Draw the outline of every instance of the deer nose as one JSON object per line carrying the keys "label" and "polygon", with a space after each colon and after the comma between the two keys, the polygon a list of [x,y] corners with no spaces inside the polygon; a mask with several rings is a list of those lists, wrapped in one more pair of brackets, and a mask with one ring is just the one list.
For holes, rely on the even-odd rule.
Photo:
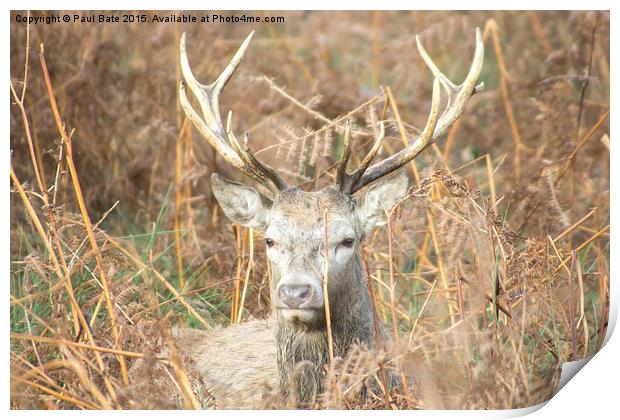
{"label": "deer nose", "polygon": [[310,301],[312,297],[312,288],[308,285],[281,285],[278,290],[278,296],[281,302],[285,305],[290,309],[298,309],[304,304]]}

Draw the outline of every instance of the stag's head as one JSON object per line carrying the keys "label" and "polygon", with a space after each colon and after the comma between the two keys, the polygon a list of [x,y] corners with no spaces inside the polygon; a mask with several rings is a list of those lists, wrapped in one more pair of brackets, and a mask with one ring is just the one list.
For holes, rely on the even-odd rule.
{"label": "stag's head", "polygon": [[[188,62],[183,33],[180,43],[180,63],[185,83],[181,82],[179,90],[181,104],[186,114],[197,129],[221,157],[271,192],[270,198],[253,188],[224,178],[216,174],[212,175],[212,189],[225,214],[234,222],[263,232],[273,275],[272,296],[275,307],[287,321],[309,325],[322,324],[325,298],[323,291],[323,281],[327,279],[330,308],[334,302],[332,296],[344,296],[351,287],[355,271],[359,269],[359,245],[374,227],[386,223],[388,215],[394,204],[406,194],[407,180],[405,176],[388,176],[408,163],[443,134],[462,113],[468,100],[483,85],[475,86],[482,66],[484,52],[480,33],[477,28],[475,56],[465,82],[457,86],[439,71],[417,39],[418,50],[435,77],[430,111],[424,130],[404,148],[395,154],[377,163],[372,163],[380,149],[384,134],[384,125],[380,124],[373,146],[357,168],[350,173],[347,168],[351,154],[350,125],[342,127],[344,134],[344,152],[337,167],[336,182],[318,191],[306,191],[288,184],[273,168],[259,161],[250,148],[246,135],[240,143],[232,130],[232,113],[229,111],[225,127],[219,112],[219,95],[242,60],[253,35],[247,37],[220,76],[211,85],[202,85],[195,79]],[[186,94],[186,83],[200,104],[202,116],[191,106]],[[440,111],[440,86],[447,92],[447,104],[443,112]],[[354,197],[355,192],[370,184],[362,198]]]}

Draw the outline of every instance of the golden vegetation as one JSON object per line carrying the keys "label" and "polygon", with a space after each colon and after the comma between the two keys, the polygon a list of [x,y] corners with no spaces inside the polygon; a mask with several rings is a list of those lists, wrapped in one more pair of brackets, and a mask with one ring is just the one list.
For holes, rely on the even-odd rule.
{"label": "golden vegetation", "polygon": [[[178,103],[178,38],[184,30],[197,46],[191,62],[196,75],[213,76],[251,29],[258,29],[246,62],[222,99],[223,110],[235,109],[237,125],[248,131],[262,159],[283,170],[289,180],[311,188],[332,182],[346,120],[351,119],[354,151],[370,147],[378,120],[387,122],[383,156],[398,149],[425,119],[429,105],[431,78],[415,48],[414,35],[419,33],[436,63],[454,80],[463,78],[473,49],[473,27],[483,28],[485,41],[484,91],[475,95],[447,136],[409,165],[413,187],[392,215],[388,229],[379,229],[366,242],[363,254],[377,315],[399,335],[386,352],[354,351],[347,360],[333,360],[326,373],[326,390],[317,408],[512,408],[540,403],[552,395],[562,362],[592,355],[602,343],[607,323],[609,279],[609,13],[599,12],[369,12],[286,12],[286,23],[262,25],[137,25],[11,25],[11,405],[15,408],[196,408],[214,405],[169,338],[171,325],[207,329],[269,314],[269,278],[260,233],[227,224],[209,190],[208,175],[214,171],[235,174],[219,162],[185,119]],[[385,370],[393,368],[407,386],[389,393],[385,388]],[[134,380],[126,373],[137,359],[145,359],[145,374]],[[361,384],[374,377],[379,385],[360,397]],[[171,377],[174,390],[165,389],[155,377]],[[278,407],[277,397],[266,400],[266,407]]]}

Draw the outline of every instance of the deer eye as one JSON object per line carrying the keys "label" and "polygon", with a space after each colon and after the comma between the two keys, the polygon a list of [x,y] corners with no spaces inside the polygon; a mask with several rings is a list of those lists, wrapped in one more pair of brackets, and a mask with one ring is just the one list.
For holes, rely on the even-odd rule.
{"label": "deer eye", "polygon": [[265,238],[265,243],[267,247],[272,247],[275,243],[275,241],[273,239],[269,238]]}
{"label": "deer eye", "polygon": [[354,245],[354,241],[355,242],[353,238],[345,238],[341,243],[341,245],[346,246],[344,247],[350,248]]}

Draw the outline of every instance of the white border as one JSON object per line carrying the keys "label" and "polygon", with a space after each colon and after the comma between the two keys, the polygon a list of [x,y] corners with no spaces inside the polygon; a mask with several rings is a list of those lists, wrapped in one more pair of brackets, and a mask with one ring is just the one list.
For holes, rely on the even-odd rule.
{"label": "white border", "polygon": [[57,10],[166,10],[170,9],[187,10],[346,10],[498,10],[613,10],[615,2],[611,0],[592,0],[587,2],[576,0],[548,0],[544,2],[533,0],[505,0],[501,1],[493,0],[476,0],[465,2],[454,0],[436,0],[432,2],[397,0],[370,1],[366,0],[351,1],[317,0],[310,1],[304,0],[293,2],[286,0],[218,0],[201,3],[190,0],[164,1],[131,0],[123,1],[118,0],[102,1],[58,0],[54,1],[36,0],[24,0],[8,5],[8,9],[24,10],[26,9]]}
{"label": "white border", "polygon": [[[582,419],[589,415],[595,418],[609,418],[617,416],[617,383],[620,378],[620,364],[616,355],[620,354],[620,340],[616,336],[609,340],[616,323],[618,307],[618,284],[615,261],[619,261],[617,241],[612,238],[611,257],[611,295],[610,322],[606,338],[607,344],[592,360],[577,380],[570,381],[542,410],[536,411],[541,406],[520,410],[494,411],[471,411],[357,412],[353,413],[328,411],[320,412],[301,411],[291,412],[251,412],[252,417],[276,418],[293,415],[300,418],[320,416],[341,417],[353,415],[357,417],[376,416],[456,417],[460,419],[498,418],[513,417],[535,411],[529,418],[560,417],[564,419],[577,418]],[[332,0],[296,1],[260,1],[218,0],[200,4],[195,1],[179,0],[172,2],[142,1],[91,1],[86,6],[85,1],[68,0],[55,2],[36,0],[3,3],[4,19],[9,19],[10,9],[109,9],[184,9],[191,10],[207,6],[211,9],[246,10],[258,9],[269,10],[292,10],[291,5],[307,10],[373,10],[379,6],[385,10],[407,10],[413,8],[421,10],[463,10],[463,5],[472,10],[524,10],[528,9],[555,10],[611,10],[611,30],[612,46],[617,46],[617,2],[591,0],[586,2],[573,0],[540,2],[531,0],[511,1],[494,1],[482,0],[465,2],[459,1],[408,2],[395,0],[342,2]],[[1,272],[7,274],[5,285],[7,291],[1,303],[5,321],[1,323],[1,339],[7,351],[0,365],[2,390],[1,399],[3,408],[8,411],[9,403],[9,288],[10,254],[9,250],[10,224],[5,222],[2,226],[5,240],[0,243],[3,257],[0,267]],[[163,411],[135,412],[90,412],[85,414],[94,418],[105,416],[131,416],[165,418],[171,414],[175,416],[208,416],[216,418],[246,416],[246,412],[170,412]],[[4,127],[7,141],[2,151],[4,164],[0,166],[4,181],[9,183],[9,101],[2,101]],[[33,415],[48,417],[82,416],[84,412],[43,412],[11,411],[9,415],[13,417],[29,417]],[[5,221],[9,219],[9,191],[5,183],[5,199],[0,202],[0,213]],[[9,56],[10,26],[5,24],[2,32],[4,57]],[[611,150],[611,178],[618,180],[618,155]],[[614,210],[618,209],[616,184],[612,183],[611,219],[615,222]],[[615,139],[617,132],[615,121],[618,114],[612,105],[610,122],[611,130],[610,138]],[[9,81],[10,70],[8,59],[2,69],[2,80]],[[611,103],[619,96],[615,83],[611,81]],[[617,55],[611,47],[611,68],[618,68]]]}

